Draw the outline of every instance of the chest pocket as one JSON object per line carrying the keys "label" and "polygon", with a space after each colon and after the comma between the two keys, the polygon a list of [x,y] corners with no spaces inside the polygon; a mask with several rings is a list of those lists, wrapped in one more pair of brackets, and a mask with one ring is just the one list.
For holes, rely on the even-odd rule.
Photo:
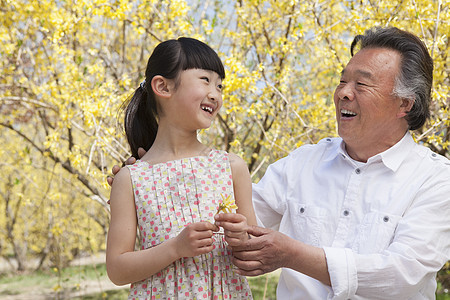
{"label": "chest pocket", "polygon": [[323,235],[327,222],[327,212],[325,209],[318,207],[304,204],[300,203],[290,202],[289,205],[289,211],[290,217],[295,225],[290,234],[298,240],[310,245],[318,247],[322,244],[323,240]]}
{"label": "chest pocket", "polygon": [[356,237],[352,249],[356,252],[362,254],[379,253],[387,248],[393,240],[395,230],[402,217],[381,212],[370,212],[365,215],[358,229]]}

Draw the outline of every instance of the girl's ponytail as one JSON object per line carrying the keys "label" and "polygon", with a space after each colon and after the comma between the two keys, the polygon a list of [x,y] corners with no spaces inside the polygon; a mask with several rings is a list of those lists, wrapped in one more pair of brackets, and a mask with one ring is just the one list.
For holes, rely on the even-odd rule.
{"label": "girl's ponytail", "polygon": [[148,93],[146,87],[150,85],[144,81],[138,88],[130,99],[125,111],[124,125],[127,139],[131,149],[132,156],[138,159],[138,148],[142,146],[147,152],[155,140],[158,127],[157,117],[156,102],[152,92]]}

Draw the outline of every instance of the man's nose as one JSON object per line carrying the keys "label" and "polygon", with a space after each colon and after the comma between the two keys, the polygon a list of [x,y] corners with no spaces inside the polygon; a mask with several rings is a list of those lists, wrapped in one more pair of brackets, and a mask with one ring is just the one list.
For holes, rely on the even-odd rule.
{"label": "man's nose", "polygon": [[353,84],[351,83],[346,83],[345,85],[341,86],[338,90],[337,96],[338,96],[340,100],[353,100],[354,98]]}

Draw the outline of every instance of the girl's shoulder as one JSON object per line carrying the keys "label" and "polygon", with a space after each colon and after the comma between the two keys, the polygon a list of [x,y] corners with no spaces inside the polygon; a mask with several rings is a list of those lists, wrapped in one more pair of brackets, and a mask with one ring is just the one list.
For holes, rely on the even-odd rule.
{"label": "girl's shoulder", "polygon": [[245,161],[238,155],[234,153],[223,150],[211,149],[208,155],[209,158],[214,158],[212,157],[219,158],[220,158],[224,160],[228,160],[230,163],[231,164],[245,164]]}
{"label": "girl's shoulder", "polygon": [[214,159],[221,158],[228,159],[229,155],[229,153],[228,152],[224,150],[220,150],[212,148],[213,149],[210,149],[206,156],[209,159]]}
{"label": "girl's shoulder", "polygon": [[243,159],[238,155],[234,153],[230,153],[232,152],[228,153],[227,154],[228,158],[230,162],[230,163],[234,164],[238,163],[237,164],[245,163]]}
{"label": "girl's shoulder", "polygon": [[121,168],[119,172],[114,176],[114,180],[112,186],[113,187],[118,188],[122,188],[126,185],[130,183],[131,174],[129,169],[124,167],[125,168]]}
{"label": "girl's shoulder", "polygon": [[218,159],[225,161],[230,161],[228,162],[232,165],[236,165],[235,164],[239,165],[243,164],[246,165],[245,161],[238,155],[234,153],[223,150],[212,149],[209,154],[209,158],[213,158]]}
{"label": "girl's shoulder", "polygon": [[[150,165],[146,162],[141,160],[136,160],[136,162],[130,165],[125,165],[125,166],[130,172],[138,170],[149,166]],[[122,169],[124,169],[123,167]]]}
{"label": "girl's shoulder", "polygon": [[137,160],[134,164],[128,165],[121,169],[127,169],[130,178],[131,176],[132,180],[134,178],[140,177],[141,175],[146,174],[152,171],[150,170],[154,167],[148,163],[148,162],[140,160]]}
{"label": "girl's shoulder", "polygon": [[248,172],[248,168],[247,164],[244,160],[243,158],[242,158],[238,155],[234,153],[227,153],[226,155],[233,173],[237,172],[235,171],[241,172],[243,171]]}

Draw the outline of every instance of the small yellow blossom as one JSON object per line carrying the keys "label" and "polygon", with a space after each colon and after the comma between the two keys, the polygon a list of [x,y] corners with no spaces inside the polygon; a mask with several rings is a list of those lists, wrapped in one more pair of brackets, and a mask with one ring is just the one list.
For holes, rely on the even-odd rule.
{"label": "small yellow blossom", "polygon": [[221,193],[222,200],[219,200],[219,206],[217,211],[216,214],[221,212],[222,211],[229,213],[232,213],[232,209],[236,209],[238,208],[236,204],[235,203],[234,199],[231,199],[231,195],[229,195],[226,197],[222,194]]}

